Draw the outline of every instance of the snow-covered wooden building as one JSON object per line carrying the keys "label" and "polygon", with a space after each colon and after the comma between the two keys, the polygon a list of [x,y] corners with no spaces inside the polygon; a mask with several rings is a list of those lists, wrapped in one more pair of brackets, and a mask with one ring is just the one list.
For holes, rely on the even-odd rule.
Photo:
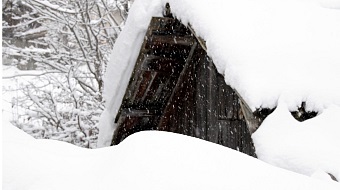
{"label": "snow-covered wooden building", "polygon": [[[119,143],[128,136],[141,130],[156,130],[169,131],[196,137],[226,146],[253,156],[272,164],[311,176],[318,168],[339,178],[340,152],[325,151],[340,149],[340,129],[336,125],[337,117],[340,113],[340,6],[335,2],[295,0],[240,0],[236,1],[222,0],[207,1],[184,0],[136,0],[132,8],[125,27],[118,39],[106,71],[104,97],[107,101],[106,108],[101,117],[98,147],[108,146]],[[321,138],[326,140],[314,141]]]}
{"label": "snow-covered wooden building", "polygon": [[[150,22],[127,88],[121,105],[115,119],[117,127],[113,136],[112,144],[116,145],[129,135],[139,131],[148,130],[157,130],[168,131],[195,137],[226,146],[255,157],[254,147],[247,124],[257,125],[252,127],[256,128],[263,119],[260,111],[256,112],[259,119],[255,121],[254,116],[236,92],[229,86],[225,84],[223,75],[218,73],[214,64],[207,54],[205,42],[197,36],[192,28],[184,26],[181,22],[172,16],[169,4],[166,4],[163,17],[153,17]],[[245,117],[244,111],[248,112],[248,117]]]}

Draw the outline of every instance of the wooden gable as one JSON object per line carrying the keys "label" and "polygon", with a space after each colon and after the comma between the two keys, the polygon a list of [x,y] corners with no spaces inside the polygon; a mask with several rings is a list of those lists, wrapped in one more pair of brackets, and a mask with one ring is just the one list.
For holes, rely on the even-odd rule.
{"label": "wooden gable", "polygon": [[119,143],[128,136],[136,132],[146,130],[158,130],[174,132],[195,137],[226,146],[255,157],[255,150],[253,144],[241,106],[239,98],[235,91],[229,86],[225,84],[223,76],[218,73],[212,61],[207,55],[202,44],[188,28],[180,23],[177,19],[165,17],[154,17],[151,21],[143,42],[139,55],[122,103],[119,111],[116,117],[117,128],[114,134],[112,144],[114,145]]}

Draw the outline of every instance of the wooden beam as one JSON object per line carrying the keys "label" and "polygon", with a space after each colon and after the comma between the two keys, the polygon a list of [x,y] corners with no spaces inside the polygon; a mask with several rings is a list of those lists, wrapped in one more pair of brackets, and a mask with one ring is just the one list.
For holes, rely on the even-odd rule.
{"label": "wooden beam", "polygon": [[195,40],[192,36],[185,36],[167,35],[153,35],[149,38],[149,42],[147,48],[151,48],[156,44],[165,44],[178,45],[191,46],[194,44]]}
{"label": "wooden beam", "polygon": [[123,110],[122,108],[121,115],[123,115],[129,117],[146,117],[158,115],[161,115],[162,112],[161,109],[138,109],[128,108],[124,108]]}
{"label": "wooden beam", "polygon": [[236,93],[240,100],[240,106],[241,108],[246,121],[250,134],[254,133],[258,128],[260,124],[260,122],[254,115],[249,106],[242,97],[237,91],[238,90],[234,89],[235,93]]}
{"label": "wooden beam", "polygon": [[152,83],[154,77],[154,73],[149,71],[145,71],[142,75],[142,77],[143,77],[139,86],[135,86],[136,90],[136,92],[135,96],[131,97],[133,98],[131,103],[135,103],[137,104],[142,103],[142,98],[147,91],[149,86],[151,82]]}
{"label": "wooden beam", "polygon": [[188,27],[191,32],[196,38],[203,49],[207,52],[207,49],[205,41],[200,37],[196,34],[190,23],[189,22]]}
{"label": "wooden beam", "polygon": [[[142,109],[148,115],[154,113],[155,113],[155,115],[161,114],[161,111],[162,105],[158,104],[122,104],[117,115],[115,119],[115,123],[119,123],[121,119],[119,118],[124,118],[125,116],[129,116],[131,117],[135,114],[129,114],[129,112],[135,112],[135,113],[139,112],[143,112]],[[137,110],[141,110],[142,111],[139,111]],[[138,116],[138,114],[135,115]]]}
{"label": "wooden beam", "polygon": [[149,83],[148,84],[146,91],[144,93],[142,99],[141,97],[141,102],[144,102],[146,97],[147,97],[148,94],[153,84],[155,79],[158,74],[157,72],[152,72],[151,75],[151,79]]}
{"label": "wooden beam", "polygon": [[144,56],[143,62],[141,68],[141,69],[146,71],[159,72],[168,73],[170,74],[175,72],[183,67],[184,60],[174,58],[170,58],[157,56],[147,54],[145,55]]}

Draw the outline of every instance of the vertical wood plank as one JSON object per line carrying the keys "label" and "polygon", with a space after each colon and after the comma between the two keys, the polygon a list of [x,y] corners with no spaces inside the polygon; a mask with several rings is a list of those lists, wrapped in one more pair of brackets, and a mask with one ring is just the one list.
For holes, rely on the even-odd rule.
{"label": "vertical wood plank", "polygon": [[192,72],[191,85],[190,95],[192,100],[190,104],[190,105],[192,109],[192,113],[190,121],[191,125],[191,130],[190,132],[191,136],[195,137],[196,135],[196,131],[195,133],[197,126],[197,98],[196,100],[197,94],[197,61],[193,62]]}
{"label": "vertical wood plank", "polygon": [[218,103],[218,119],[227,119],[226,116],[225,108],[226,102],[226,95],[225,97],[226,92],[224,87],[225,81],[224,83],[224,79],[222,75],[218,74],[217,76],[218,92],[218,97],[217,95]]}
{"label": "vertical wood plank", "polygon": [[226,146],[231,148],[230,143],[230,121],[226,120],[221,120],[218,122],[221,129],[221,141],[223,146]]}
{"label": "vertical wood plank", "polygon": [[225,110],[226,118],[229,119],[233,119],[233,114],[234,110],[233,103],[233,94],[232,90],[228,87],[226,87],[226,101]]}
{"label": "vertical wood plank", "polygon": [[204,60],[205,59],[200,59],[198,64],[197,71],[197,81],[196,88],[197,90],[196,97],[197,106],[196,113],[197,124],[196,129],[196,137],[206,140],[207,116],[207,81],[208,79],[207,66]]}
{"label": "vertical wood plank", "polygon": [[217,116],[218,106],[218,102],[216,98],[216,94],[218,93],[217,84],[217,74],[216,69],[211,60],[206,56],[207,68],[207,74],[208,78],[207,83],[207,100],[206,98],[207,104],[207,139],[211,142],[217,143],[218,141],[219,126],[217,125],[217,121],[218,117]]}

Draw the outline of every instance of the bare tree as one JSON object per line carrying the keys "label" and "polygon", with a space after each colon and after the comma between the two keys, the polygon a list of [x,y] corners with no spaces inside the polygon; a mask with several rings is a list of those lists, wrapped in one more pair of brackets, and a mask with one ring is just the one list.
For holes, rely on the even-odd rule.
{"label": "bare tree", "polygon": [[[9,61],[5,64],[25,68],[34,69],[39,71],[34,78],[22,83],[20,87],[15,90],[20,90],[20,94],[15,101],[15,107],[20,107],[24,110],[13,123],[38,138],[51,138],[70,142],[85,147],[94,148],[98,132],[97,125],[99,117],[103,109],[104,101],[102,97],[103,82],[102,77],[108,61],[108,56],[125,22],[128,11],[128,1],[84,0],[43,0],[9,0],[3,4],[3,14],[6,18],[3,24],[4,44],[3,55]],[[34,67],[22,67],[32,63]],[[20,77],[20,74],[6,78]],[[23,10],[15,13],[14,9]],[[18,44],[20,40],[26,43]]]}

